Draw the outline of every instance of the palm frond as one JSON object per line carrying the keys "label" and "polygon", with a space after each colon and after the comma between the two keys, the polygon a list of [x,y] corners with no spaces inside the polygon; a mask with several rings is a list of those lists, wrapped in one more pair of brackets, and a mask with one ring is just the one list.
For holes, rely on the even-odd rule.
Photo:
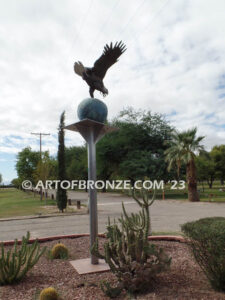
{"label": "palm frond", "polygon": [[199,144],[204,138],[204,136],[201,136],[197,137],[197,127],[192,128],[185,131],[180,132],[176,131],[172,132],[171,137],[171,138],[168,142],[169,147],[165,150],[164,155],[165,153],[165,161],[168,162],[168,170],[171,170],[172,167],[175,166],[177,167],[178,175],[182,163],[188,164],[190,161],[195,159],[195,152],[199,152],[204,151],[204,146]]}

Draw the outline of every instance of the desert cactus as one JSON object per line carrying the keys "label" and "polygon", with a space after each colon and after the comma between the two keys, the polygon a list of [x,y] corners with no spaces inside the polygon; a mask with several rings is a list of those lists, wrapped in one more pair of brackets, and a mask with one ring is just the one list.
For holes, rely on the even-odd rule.
{"label": "desert cactus", "polygon": [[69,252],[66,246],[62,243],[57,243],[59,244],[54,245],[52,249],[51,250],[51,257],[54,259],[64,259],[68,258]]}
{"label": "desert cactus", "polygon": [[141,208],[139,213],[133,213],[129,216],[126,211],[124,205],[122,205],[123,213],[118,220],[118,224],[110,224],[110,220],[108,221],[107,232],[107,241],[104,245],[104,254],[101,254],[98,250],[98,240],[96,242],[91,250],[94,255],[105,260],[109,264],[111,271],[118,277],[118,287],[111,288],[109,283],[105,283],[101,285],[103,291],[109,295],[113,295],[118,293],[118,289],[122,291],[124,289],[131,293],[145,290],[149,288],[155,277],[158,273],[168,268],[170,264],[171,260],[163,251],[162,249],[158,249],[155,245],[149,243],[148,239],[150,224],[150,220],[149,207],[154,203],[155,195],[150,200],[148,196],[148,191],[141,189],[142,200],[136,197],[135,190],[133,193],[133,197]]}
{"label": "desert cactus", "polygon": [[117,298],[121,293],[122,288],[123,290],[123,286],[121,285],[116,286],[118,287],[111,287],[110,283],[105,281],[102,281],[100,284],[102,290],[108,297],[113,298]]}
{"label": "desert cactus", "polygon": [[142,209],[142,212],[143,218],[141,218],[145,223],[144,222],[145,234],[144,232],[146,240],[149,234],[150,236],[152,233],[151,223],[150,214],[150,209],[149,211],[150,206],[154,203],[155,199],[155,190],[153,196],[150,200],[149,195],[149,191],[143,188],[139,191],[141,192],[142,199],[139,199],[136,194],[135,189],[132,190],[132,195],[134,199]]}
{"label": "desert cactus", "polygon": [[59,298],[59,296],[56,290],[57,289],[52,288],[54,287],[48,287],[50,288],[46,288],[41,291],[39,300],[58,300]]}
{"label": "desert cactus", "polygon": [[22,279],[29,270],[37,263],[39,259],[45,251],[47,247],[44,247],[41,251],[37,239],[32,245],[28,245],[30,234],[31,233],[27,232],[27,236],[22,238],[22,245],[18,251],[18,242],[16,239],[12,249],[11,249],[5,253],[4,244],[1,245],[0,262],[0,285],[10,284],[18,281]]}

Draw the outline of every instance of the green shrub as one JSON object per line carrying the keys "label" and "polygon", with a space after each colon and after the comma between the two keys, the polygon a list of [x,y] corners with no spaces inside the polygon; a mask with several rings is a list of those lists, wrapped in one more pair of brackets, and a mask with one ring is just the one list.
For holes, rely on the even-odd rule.
{"label": "green shrub", "polygon": [[69,255],[69,252],[66,246],[62,243],[57,243],[59,244],[54,245],[50,252],[50,257],[53,259],[67,259]]}
{"label": "green shrub", "polygon": [[57,292],[53,287],[48,287],[50,288],[46,288],[41,291],[40,295],[39,300],[58,300],[59,298],[59,296]]}
{"label": "green shrub", "polygon": [[150,217],[149,208],[152,204],[155,198],[149,199],[147,191],[142,190],[142,200],[137,198],[134,193],[133,195],[135,200],[141,208],[140,212],[135,214],[133,213],[129,216],[126,211],[124,205],[122,205],[123,213],[117,224],[110,224],[110,219],[107,228],[107,241],[104,245],[104,254],[101,254],[98,249],[98,240],[94,245],[91,250],[93,254],[100,258],[105,259],[106,263],[108,263],[111,270],[116,276],[118,280],[118,283],[116,287],[111,287],[110,283],[106,282],[101,282],[101,287],[105,294],[113,298],[118,296],[123,289],[132,294],[145,291],[150,289],[154,283],[155,278],[157,274],[169,268],[171,260],[164,252],[162,248],[159,248],[155,245],[151,244],[148,240],[150,225]]}
{"label": "green shrub", "polygon": [[225,292],[225,218],[221,217],[214,217],[212,218],[204,218],[197,221],[191,222],[184,224],[181,228],[185,235],[188,237],[189,241],[188,243],[190,246],[194,257],[197,262],[206,275],[211,284],[214,289]]}
{"label": "green shrub", "polygon": [[30,234],[31,233],[27,232],[27,236],[22,238],[22,245],[18,250],[18,242],[16,239],[14,245],[10,250],[6,252],[4,248],[4,244],[1,245],[0,262],[0,285],[4,285],[13,283],[18,281],[22,279],[26,274],[38,261],[41,256],[45,252],[46,248],[43,248],[41,251],[37,239],[32,245],[28,245]]}

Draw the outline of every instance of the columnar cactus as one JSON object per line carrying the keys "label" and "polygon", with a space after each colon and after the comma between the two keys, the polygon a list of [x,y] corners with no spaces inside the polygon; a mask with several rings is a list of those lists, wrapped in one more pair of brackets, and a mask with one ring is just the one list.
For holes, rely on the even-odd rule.
{"label": "columnar cactus", "polygon": [[1,245],[0,262],[0,285],[10,284],[21,280],[32,267],[37,263],[39,259],[45,251],[47,247],[44,247],[41,251],[37,239],[32,245],[28,245],[30,234],[28,231],[26,237],[22,237],[22,244],[19,250],[18,247],[18,242],[16,239],[13,247],[9,251],[5,252],[4,245]]}
{"label": "columnar cactus", "polygon": [[115,290],[111,288],[109,283],[102,283],[101,287],[106,294],[109,295],[117,294],[118,290],[124,289],[132,293],[148,289],[151,285],[155,276],[160,272],[167,269],[170,265],[171,259],[164,253],[162,249],[158,249],[155,245],[149,243],[148,238],[150,226],[150,218],[149,207],[154,203],[155,195],[150,200],[149,198],[147,190],[141,189],[142,200],[136,196],[135,190],[133,193],[133,197],[141,208],[141,212],[128,215],[123,204],[122,205],[122,213],[121,218],[118,219],[118,224],[114,221],[113,225],[108,220],[107,233],[107,241],[104,245],[104,254],[101,254],[98,249],[98,240],[94,245],[91,251],[96,256],[105,260],[109,264],[111,271],[118,277],[118,285]]}

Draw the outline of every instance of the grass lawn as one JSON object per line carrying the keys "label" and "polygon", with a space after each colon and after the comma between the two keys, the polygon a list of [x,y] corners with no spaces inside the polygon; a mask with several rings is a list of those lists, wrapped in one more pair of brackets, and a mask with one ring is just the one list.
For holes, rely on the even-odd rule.
{"label": "grass lawn", "polygon": [[184,235],[183,234],[182,232],[178,231],[177,232],[173,231],[166,231],[164,232],[160,231],[156,231],[158,232],[153,231],[152,234],[153,236],[164,235],[180,236]]}
{"label": "grass lawn", "polygon": [[[0,218],[4,218],[18,216],[22,216],[39,214],[44,212],[45,211],[44,207],[45,203],[45,200],[41,201],[40,200],[40,196],[36,194],[35,198],[32,193],[25,192],[15,189],[12,188],[8,189],[0,189]],[[53,200],[47,199],[47,205],[55,205],[55,201]]]}
{"label": "grass lawn", "polygon": [[[200,201],[203,202],[224,202],[225,204],[225,186],[223,186],[217,181],[215,181],[211,190],[205,182],[203,186],[202,185],[198,183],[198,190],[200,194]],[[188,195],[187,184],[185,184],[185,189],[178,189],[180,188],[174,189],[173,190],[171,184],[166,184],[164,188],[165,194],[165,199],[180,200],[187,200],[188,202]],[[156,199],[163,199],[163,193],[162,189],[157,189],[156,194]],[[125,194],[127,194],[131,197],[131,192],[126,190]],[[118,190],[117,192],[122,192]],[[137,193],[138,195],[138,190]]]}
{"label": "grass lawn", "polygon": [[[198,184],[198,190],[200,194],[200,201],[205,202],[225,202],[225,187],[220,185],[218,182],[215,182],[211,190],[205,182],[204,186]],[[178,190],[172,190],[169,185],[166,185],[165,192],[165,199],[171,199],[188,200],[188,193],[187,186],[185,189],[181,190],[177,189]],[[162,191],[158,191],[160,192],[158,193],[162,195]]]}

